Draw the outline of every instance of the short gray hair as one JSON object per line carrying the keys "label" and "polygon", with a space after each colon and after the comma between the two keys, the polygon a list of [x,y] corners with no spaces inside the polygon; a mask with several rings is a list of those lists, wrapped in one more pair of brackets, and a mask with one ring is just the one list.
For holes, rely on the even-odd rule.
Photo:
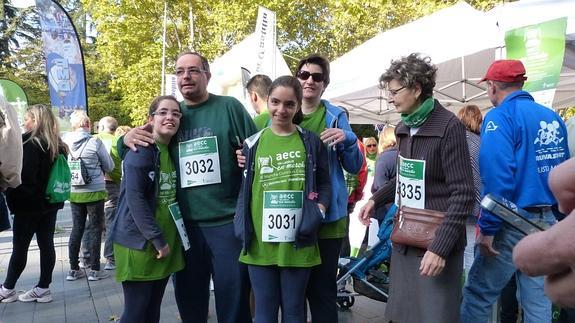
{"label": "short gray hair", "polygon": [[77,109],[79,110],[74,110],[70,115],[70,121],[71,127],[75,130],[79,128],[89,127],[90,122],[90,118],[87,115],[86,111],[85,110]]}
{"label": "short gray hair", "polygon": [[413,53],[397,60],[393,60],[390,66],[381,76],[379,80],[381,88],[385,88],[390,81],[396,80],[404,86],[408,88],[414,88],[418,83],[421,87],[422,93],[422,99],[426,99],[432,96],[436,81],[436,77],[437,67],[431,63],[431,58],[427,56],[423,57],[418,53]]}
{"label": "short gray hair", "polygon": [[106,116],[99,120],[98,125],[98,130],[99,132],[108,131],[114,133],[118,126],[118,124],[117,120],[113,117],[109,116]]}

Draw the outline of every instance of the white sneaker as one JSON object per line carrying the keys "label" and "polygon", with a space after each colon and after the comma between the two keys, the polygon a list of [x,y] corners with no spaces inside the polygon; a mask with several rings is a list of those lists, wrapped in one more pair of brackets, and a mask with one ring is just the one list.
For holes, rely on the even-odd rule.
{"label": "white sneaker", "polygon": [[85,277],[85,275],[84,270],[80,270],[70,270],[67,275],[66,280],[70,281],[74,281],[78,279],[79,278]]}
{"label": "white sneaker", "polygon": [[35,301],[39,303],[45,303],[50,302],[53,300],[50,289],[44,289],[37,287],[35,287],[30,290],[18,296],[18,300],[22,302],[31,302]]}
{"label": "white sneaker", "polygon": [[107,260],[105,266],[104,265],[104,270],[115,270],[116,268],[114,260]]}
{"label": "white sneaker", "polygon": [[105,278],[109,277],[109,274],[105,273],[106,272],[101,272],[94,270],[90,270],[88,276],[88,280],[91,281],[98,281]]}
{"label": "white sneaker", "polygon": [[8,289],[6,288],[2,285],[0,285],[0,301],[3,303],[8,303],[16,301],[18,299],[18,295],[14,289]]}

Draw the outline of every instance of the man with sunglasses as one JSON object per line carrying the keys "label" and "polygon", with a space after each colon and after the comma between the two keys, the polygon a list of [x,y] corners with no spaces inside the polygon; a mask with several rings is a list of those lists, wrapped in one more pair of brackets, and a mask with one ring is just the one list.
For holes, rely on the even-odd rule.
{"label": "man with sunglasses", "polygon": [[[210,293],[209,288],[211,276],[214,282],[217,318],[218,322],[239,323],[252,322],[249,310],[249,281],[246,268],[238,262],[241,248],[240,241],[234,237],[233,221],[242,175],[236,161],[235,151],[240,148],[243,141],[257,131],[255,125],[241,103],[232,97],[213,95],[206,90],[211,76],[208,61],[197,52],[187,52],[180,55],[176,62],[177,85],[185,100],[180,103],[182,113],[179,130],[170,144],[170,153],[176,165],[178,175],[177,198],[191,246],[185,253],[185,268],[173,276],[177,305],[183,322],[207,322]],[[142,129],[135,129],[123,138],[125,144],[131,148],[153,142],[150,133]]]}
{"label": "man with sunglasses", "polygon": [[322,264],[312,269],[307,290],[307,295],[313,323],[332,322],[337,322],[337,308],[336,304],[337,288],[336,281],[338,261],[343,238],[347,236],[347,207],[348,193],[343,171],[356,175],[360,170],[364,161],[363,156],[357,144],[357,138],[350,126],[344,110],[320,98],[330,82],[329,73],[329,61],[320,55],[313,54],[299,61],[296,75],[299,80],[303,90],[303,96],[302,109],[304,116],[300,126],[317,134],[328,147],[328,154],[332,187],[332,199],[319,233],[319,245]]}

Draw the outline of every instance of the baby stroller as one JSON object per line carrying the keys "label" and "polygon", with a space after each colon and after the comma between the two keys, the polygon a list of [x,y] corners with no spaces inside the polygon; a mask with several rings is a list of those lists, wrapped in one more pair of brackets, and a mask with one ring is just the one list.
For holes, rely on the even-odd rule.
{"label": "baby stroller", "polygon": [[[338,293],[337,302],[338,307],[343,310],[349,309],[355,303],[355,296],[362,295],[378,301],[387,302],[389,282],[389,262],[391,255],[391,243],[390,238],[393,228],[393,220],[394,216],[397,211],[397,206],[393,203],[385,216],[381,224],[377,234],[379,241],[369,249],[360,258],[350,257],[340,258],[339,265]],[[353,282],[354,292],[347,291],[345,287],[350,278]],[[381,270],[382,264],[386,265],[387,270]]]}

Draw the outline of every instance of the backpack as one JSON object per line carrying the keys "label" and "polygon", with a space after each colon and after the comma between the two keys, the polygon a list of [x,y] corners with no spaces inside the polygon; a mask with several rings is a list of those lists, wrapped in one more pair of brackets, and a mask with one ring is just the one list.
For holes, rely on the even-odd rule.
{"label": "backpack", "polygon": [[81,157],[83,151],[86,146],[90,140],[89,138],[84,144],[80,152],[76,158],[71,152],[67,163],[69,167],[71,174],[71,185],[76,186],[80,186],[89,184],[92,182],[92,178],[89,176],[87,167]]}
{"label": "backpack", "polygon": [[71,172],[67,162],[66,156],[63,154],[59,154],[53,164],[51,168],[45,193],[47,199],[49,203],[58,203],[63,202],[69,199],[71,190]]}

